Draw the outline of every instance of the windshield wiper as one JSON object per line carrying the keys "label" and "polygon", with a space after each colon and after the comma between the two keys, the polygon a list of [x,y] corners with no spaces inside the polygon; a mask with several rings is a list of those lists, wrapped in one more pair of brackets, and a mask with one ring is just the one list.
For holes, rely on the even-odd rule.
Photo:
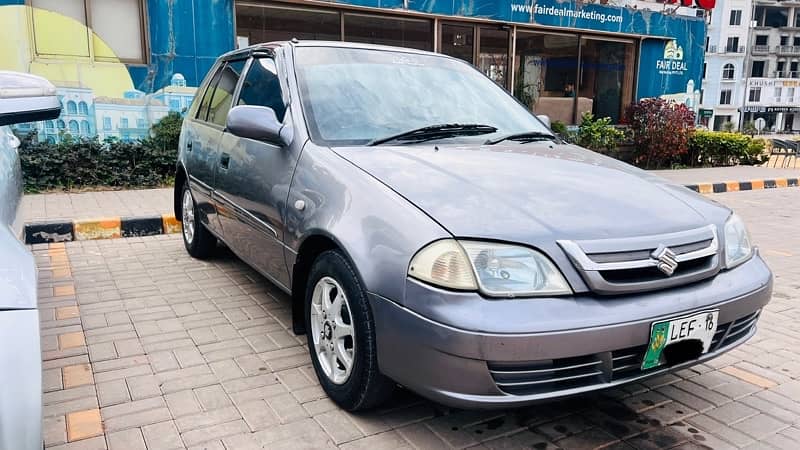
{"label": "windshield wiper", "polygon": [[515,133],[506,135],[492,140],[487,140],[483,145],[493,145],[506,140],[529,142],[540,140],[552,140],[557,141],[557,137],[550,133],[538,131],[531,131],[529,132]]}
{"label": "windshield wiper", "polygon": [[373,140],[365,145],[372,146],[378,145],[392,141],[406,141],[421,142],[429,140],[461,136],[470,136],[488,134],[496,132],[497,128],[492,126],[479,124],[462,124],[455,123],[451,124],[441,124],[428,126]]}

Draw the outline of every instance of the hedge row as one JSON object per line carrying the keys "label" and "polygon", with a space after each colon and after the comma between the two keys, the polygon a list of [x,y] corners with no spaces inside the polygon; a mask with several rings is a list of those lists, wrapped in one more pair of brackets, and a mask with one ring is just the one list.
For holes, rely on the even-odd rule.
{"label": "hedge row", "polygon": [[27,192],[37,192],[58,189],[77,189],[89,187],[155,187],[171,184],[174,176],[180,128],[182,120],[180,114],[171,114],[152,127],[150,138],[134,142],[121,142],[117,140],[108,140],[101,142],[97,139],[74,138],[65,133],[60,143],[37,142],[35,134],[23,137],[19,152]]}
{"label": "hedge row", "polygon": [[734,132],[726,132],[697,130],[689,137],[689,160],[704,166],[726,166],[738,164],[757,164],[761,162],[767,143],[762,139],[755,139],[748,135]]}

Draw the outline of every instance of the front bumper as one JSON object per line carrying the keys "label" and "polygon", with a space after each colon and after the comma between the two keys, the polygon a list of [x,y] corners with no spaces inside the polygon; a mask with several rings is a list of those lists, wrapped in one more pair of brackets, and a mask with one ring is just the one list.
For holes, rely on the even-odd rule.
{"label": "front bumper", "polygon": [[[758,314],[771,297],[773,275],[757,254],[752,260],[730,271],[722,272],[712,279],[679,288],[622,297],[577,296],[559,299],[486,300],[476,294],[450,293],[408,280],[406,307],[376,294],[369,294],[377,333],[379,366],[382,372],[400,384],[428,398],[454,407],[483,408],[518,406],[610,387],[690,366],[715,357],[746,341],[755,333]],[[641,371],[640,367],[653,322],[709,309],[719,309],[718,331],[710,351],[698,359],[678,365]],[[534,332],[519,331],[525,325]],[[510,332],[501,332],[505,325]]]}

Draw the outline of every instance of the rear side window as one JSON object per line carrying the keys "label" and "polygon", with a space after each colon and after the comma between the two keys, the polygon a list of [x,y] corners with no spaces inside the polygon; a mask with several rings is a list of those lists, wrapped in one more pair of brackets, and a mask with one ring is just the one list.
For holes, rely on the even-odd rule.
{"label": "rear side window", "polygon": [[283,121],[285,115],[286,107],[284,103],[276,66],[274,60],[270,58],[258,58],[253,61],[245,77],[240,93],[237,105],[244,105],[265,106],[273,109],[279,121]]}
{"label": "rear side window", "polygon": [[[235,89],[242,72],[245,64],[245,60],[230,61],[222,68],[215,88],[209,100],[207,121],[223,127],[226,125],[227,114],[231,107],[232,102]],[[207,94],[202,101],[206,101]],[[201,110],[204,105],[201,104]]]}
{"label": "rear side window", "polygon": [[213,77],[209,82],[204,92],[203,93],[201,102],[197,110],[196,118],[200,120],[205,121],[207,117],[208,109],[209,104],[215,88],[221,74],[221,69],[216,71]]}

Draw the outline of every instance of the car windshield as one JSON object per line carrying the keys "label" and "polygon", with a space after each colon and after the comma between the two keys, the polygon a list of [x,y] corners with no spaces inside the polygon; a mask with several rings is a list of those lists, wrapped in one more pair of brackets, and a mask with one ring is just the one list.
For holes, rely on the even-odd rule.
{"label": "car windshield", "polygon": [[459,142],[466,140],[479,142],[505,135],[530,132],[550,133],[535,117],[499,86],[466,63],[445,57],[396,51],[326,47],[297,47],[296,52],[296,67],[302,102],[312,140],[330,146],[362,145],[419,128],[447,124],[477,124],[498,129],[490,134],[458,136]]}

